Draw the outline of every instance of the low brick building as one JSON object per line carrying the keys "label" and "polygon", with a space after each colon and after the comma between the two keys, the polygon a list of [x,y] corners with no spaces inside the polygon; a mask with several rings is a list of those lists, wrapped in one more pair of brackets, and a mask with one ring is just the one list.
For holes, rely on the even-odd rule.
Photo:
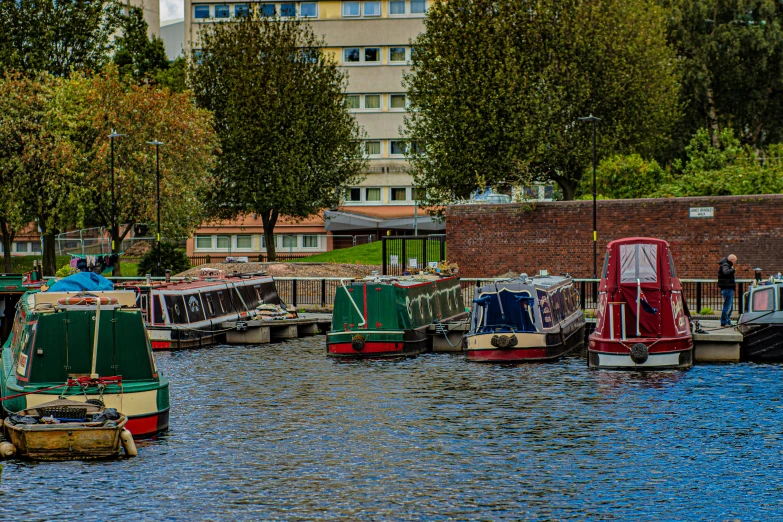
{"label": "low brick building", "polygon": [[[679,276],[685,278],[716,278],[718,259],[731,253],[738,255],[740,266],[739,277],[752,277],[753,267],[761,267],[765,274],[783,271],[783,195],[740,196],[620,200],[605,200],[597,202],[598,268],[600,273],[606,244],[611,240],[635,236],[655,237],[667,240],[671,245]],[[534,204],[454,205],[447,210],[447,240],[449,261],[458,262],[463,277],[481,277],[501,275],[510,271],[534,274],[544,268],[555,274],[568,272],[577,277],[591,277],[593,272],[592,201],[570,201],[566,202],[538,202]]]}

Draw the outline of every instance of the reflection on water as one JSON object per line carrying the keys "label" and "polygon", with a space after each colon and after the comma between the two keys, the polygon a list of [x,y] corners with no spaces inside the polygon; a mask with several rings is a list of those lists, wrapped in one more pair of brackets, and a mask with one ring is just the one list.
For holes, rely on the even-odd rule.
{"label": "reflection on water", "polygon": [[158,365],[172,381],[171,432],[158,440],[140,444],[137,459],[92,463],[5,463],[0,480],[0,514],[20,520],[47,519],[63,514],[86,521],[128,516],[141,520],[178,519],[486,519],[772,519],[783,512],[781,484],[781,366],[748,364],[697,366],[687,372],[633,373],[589,371],[583,358],[573,357],[556,364],[505,366],[474,364],[452,355],[427,355],[405,360],[341,363],[325,358],[322,337],[255,347],[222,347],[159,355]]}

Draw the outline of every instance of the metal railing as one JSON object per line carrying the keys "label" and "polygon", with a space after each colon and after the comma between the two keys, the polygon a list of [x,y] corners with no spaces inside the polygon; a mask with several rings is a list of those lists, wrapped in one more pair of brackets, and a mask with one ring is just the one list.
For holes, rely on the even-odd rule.
{"label": "metal railing", "polygon": [[382,275],[402,275],[406,268],[415,263],[415,267],[421,268],[426,267],[429,262],[438,262],[446,260],[446,237],[443,233],[424,236],[382,236]]}

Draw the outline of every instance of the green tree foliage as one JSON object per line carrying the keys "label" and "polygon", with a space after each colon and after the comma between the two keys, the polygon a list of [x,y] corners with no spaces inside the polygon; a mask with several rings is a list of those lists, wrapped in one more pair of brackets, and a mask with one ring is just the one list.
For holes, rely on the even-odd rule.
{"label": "green tree foliage", "polygon": [[[84,84],[85,113],[81,115],[80,156],[87,159],[83,168],[86,173],[89,191],[86,200],[91,215],[108,230],[114,243],[113,252],[118,253],[123,240],[136,223],[156,224],[151,229],[165,237],[174,238],[190,234],[207,217],[203,196],[213,191],[215,179],[212,174],[218,143],[211,112],[196,107],[192,92],[176,93],[150,85],[139,85],[123,80],[115,67],[109,66],[99,75],[81,79]],[[157,230],[156,205],[157,178],[155,148],[147,143],[156,139],[165,143],[160,148],[160,177],[162,220],[161,229]],[[109,135],[113,130],[126,135],[115,139],[115,181],[114,185],[117,213],[112,217],[111,152]],[[118,263],[114,268],[114,275],[121,274]],[[120,228],[120,223],[128,223],[130,227]]]}
{"label": "green tree foliage", "polygon": [[783,3],[777,0],[659,0],[669,12],[668,35],[679,56],[683,73],[682,101],[685,116],[681,130],[685,141],[700,128],[709,128],[713,146],[718,146],[721,129],[733,127],[743,142],[758,150],[769,144],[783,141],[783,120],[779,117],[783,109]]}
{"label": "green tree foliage", "polygon": [[591,2],[576,0],[452,0],[433,4],[426,21],[426,30],[414,43],[411,74],[406,75],[411,111],[406,122],[406,133],[424,154],[411,147],[410,157],[417,186],[427,190],[427,205],[447,203],[454,197],[467,197],[480,177],[489,184],[525,182],[527,177],[558,182],[566,199],[572,199],[585,167],[591,163],[591,128],[577,119],[592,114],[601,117],[598,156],[634,152],[651,157],[666,140],[678,116],[678,76],[672,49],[666,43],[664,11],[647,0],[598,0]]}
{"label": "green tree foliage", "polygon": [[0,32],[0,70],[6,71],[13,70],[28,74],[45,71],[57,76],[66,76],[75,70],[97,70],[106,62],[113,47],[112,37],[119,26],[122,6],[119,2],[109,2],[85,0],[0,0],[0,18],[2,25]]}
{"label": "green tree foliage", "polygon": [[162,39],[154,36],[150,39],[147,34],[148,25],[144,19],[143,10],[132,6],[123,17],[122,28],[122,36],[116,38],[116,50],[113,57],[113,62],[117,65],[122,76],[130,76],[137,82],[152,78],[156,78],[162,71],[166,71],[170,67]]}
{"label": "green tree foliage", "polygon": [[[171,269],[173,275],[186,271],[190,268],[190,263],[185,250],[177,248],[173,243],[162,242],[160,246],[161,260],[161,270]],[[158,248],[156,244],[152,249],[145,253],[138,265],[138,274],[142,275],[149,274],[156,276],[163,276],[164,273],[157,274],[158,252]]]}
{"label": "green tree foliage", "polygon": [[[624,199],[648,197],[659,189],[661,185],[668,183],[670,176],[655,160],[647,161],[637,154],[617,155],[605,159],[600,162],[596,170],[596,194],[599,199]],[[587,169],[582,177],[579,188],[579,193],[582,198],[592,198],[592,169]]]}
{"label": "green tree foliage", "polygon": [[186,75],[187,62],[184,56],[180,56],[170,63],[169,67],[158,71],[154,77],[155,81],[159,86],[167,88],[175,92],[183,92],[187,90]]}
{"label": "green tree foliage", "polygon": [[190,65],[189,78],[200,105],[214,112],[222,150],[218,165],[220,183],[212,195],[213,208],[217,218],[230,218],[252,213],[261,215],[269,258],[275,259],[273,231],[279,216],[305,218],[337,204],[340,190],[356,181],[365,163],[357,140],[361,138],[359,127],[344,106],[345,75],[337,66],[333,58],[323,53],[324,41],[315,37],[310,26],[299,20],[268,19],[251,10],[249,16],[234,24],[203,24],[206,28],[199,33],[201,53]]}

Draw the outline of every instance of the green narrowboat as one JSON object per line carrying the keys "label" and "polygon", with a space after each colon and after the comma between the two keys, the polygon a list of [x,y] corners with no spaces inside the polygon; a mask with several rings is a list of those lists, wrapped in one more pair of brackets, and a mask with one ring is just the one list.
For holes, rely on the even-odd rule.
{"label": "green narrowboat", "polygon": [[434,323],[460,320],[467,317],[464,306],[458,277],[420,276],[395,277],[375,276],[339,286],[335,296],[332,326],[326,340],[328,356],[342,358],[372,358],[416,355],[427,350],[431,342],[426,330]]}
{"label": "green narrowboat", "polygon": [[3,397],[2,412],[4,416],[49,402],[58,397],[84,402],[90,399],[99,401],[108,408],[114,408],[128,417],[126,428],[136,437],[152,436],[167,429],[169,420],[169,382],[157,370],[141,313],[136,304],[136,292],[130,291],[58,292],[33,290],[22,295],[17,304],[17,312],[10,335],[3,345],[0,361],[0,391]]}

